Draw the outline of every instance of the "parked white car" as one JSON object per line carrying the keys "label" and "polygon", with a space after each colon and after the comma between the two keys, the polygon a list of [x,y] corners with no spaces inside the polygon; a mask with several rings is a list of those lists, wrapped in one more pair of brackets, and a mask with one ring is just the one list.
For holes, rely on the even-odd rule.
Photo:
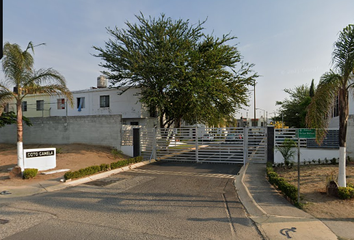
{"label": "parked white car", "polygon": [[214,139],[214,135],[212,134],[204,134],[201,139],[203,140],[201,141],[213,141]]}

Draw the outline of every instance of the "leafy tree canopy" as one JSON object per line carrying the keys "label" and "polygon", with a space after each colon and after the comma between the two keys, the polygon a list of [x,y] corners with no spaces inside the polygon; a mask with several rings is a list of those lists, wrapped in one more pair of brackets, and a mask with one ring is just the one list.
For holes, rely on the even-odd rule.
{"label": "leafy tree canopy", "polygon": [[[291,89],[285,89],[284,91],[290,95],[290,98],[282,101],[277,101],[275,104],[280,105],[279,114],[275,119],[279,121],[283,120],[286,125],[291,127],[300,128],[306,128],[306,120],[305,122],[307,112],[307,108],[311,102],[310,92],[310,88],[306,85],[302,85]],[[312,88],[314,92],[314,84]]]}
{"label": "leafy tree canopy", "polygon": [[[3,112],[0,116],[0,128],[6,126],[4,125],[9,125],[17,123],[17,115],[12,111],[10,112]],[[32,126],[32,124],[28,118],[24,116],[23,115],[22,119],[28,126]]]}
{"label": "leafy tree canopy", "polygon": [[220,38],[202,33],[204,22],[193,25],[186,21],[180,19],[175,21],[163,14],[157,19],[150,17],[146,19],[142,13],[137,17],[138,23],[126,22],[126,29],[106,28],[111,38],[105,44],[105,48],[94,47],[99,53],[94,56],[102,58],[101,66],[107,69],[104,73],[115,87],[124,91],[132,87],[141,87],[140,101],[153,109],[158,110],[160,121],[160,127],[169,127],[173,124],[178,127],[182,120],[191,123],[202,123],[213,124],[218,123],[220,119],[229,117],[240,107],[247,104],[247,99],[248,86],[253,84],[258,75],[252,71],[253,64],[244,63],[237,47],[227,44],[236,38],[227,34]]}

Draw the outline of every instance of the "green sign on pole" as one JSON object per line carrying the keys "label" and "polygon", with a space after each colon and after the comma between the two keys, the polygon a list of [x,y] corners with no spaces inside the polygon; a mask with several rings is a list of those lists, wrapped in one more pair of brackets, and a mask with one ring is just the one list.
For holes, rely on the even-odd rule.
{"label": "green sign on pole", "polygon": [[296,137],[299,138],[316,138],[316,130],[314,129],[309,129],[303,128],[301,129],[297,129],[296,132]]}

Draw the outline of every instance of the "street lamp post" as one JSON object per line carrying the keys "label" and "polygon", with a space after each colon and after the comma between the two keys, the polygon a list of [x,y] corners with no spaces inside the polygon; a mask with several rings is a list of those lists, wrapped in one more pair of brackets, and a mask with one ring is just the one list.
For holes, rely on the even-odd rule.
{"label": "street lamp post", "polygon": [[254,82],[254,121],[256,121],[256,87],[255,89],[256,85],[256,82]]}

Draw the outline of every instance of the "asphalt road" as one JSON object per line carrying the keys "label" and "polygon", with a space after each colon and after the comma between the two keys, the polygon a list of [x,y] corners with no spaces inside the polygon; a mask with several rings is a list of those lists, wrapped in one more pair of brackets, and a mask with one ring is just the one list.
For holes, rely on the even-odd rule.
{"label": "asphalt road", "polygon": [[152,164],[100,180],[56,192],[42,194],[12,201],[0,203],[0,218],[9,222],[0,224],[0,239],[132,239],[262,239],[253,223],[248,217],[234,189],[233,181],[241,166],[234,164],[197,164],[165,162]]}

